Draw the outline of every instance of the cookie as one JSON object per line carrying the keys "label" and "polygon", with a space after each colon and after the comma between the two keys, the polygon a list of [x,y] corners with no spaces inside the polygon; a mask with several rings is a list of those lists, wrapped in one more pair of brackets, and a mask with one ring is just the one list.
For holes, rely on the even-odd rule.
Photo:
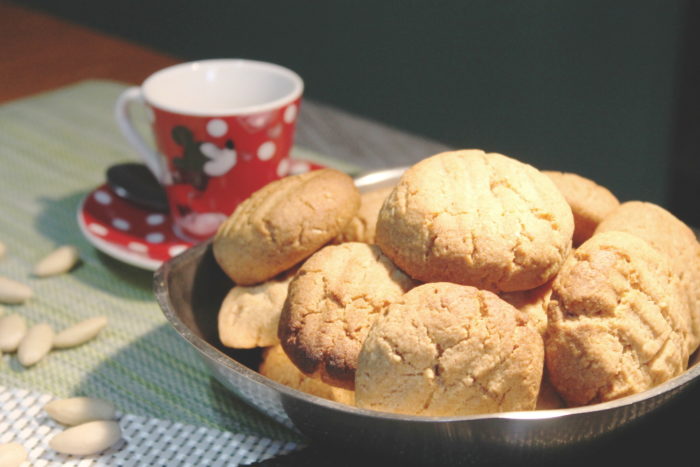
{"label": "cookie", "polygon": [[294,274],[288,274],[283,278],[270,280],[258,285],[248,286],[235,285],[224,298],[218,314],[218,331],[220,340],[224,346],[243,349],[259,347],[267,347],[280,343],[277,334],[280,313],[287,295],[288,285]]}
{"label": "cookie", "polygon": [[354,242],[375,243],[375,233],[378,214],[383,203],[394,187],[390,186],[367,192],[361,193],[361,202],[360,207],[357,213],[345,227],[339,236],[335,239],[335,243]]}
{"label": "cookie", "polygon": [[599,223],[608,215],[619,206],[620,202],[615,195],[606,188],[589,179],[574,173],[554,171],[543,171],[555,184],[571,207],[574,219],[574,225],[573,242],[574,246],[578,246],[592,236]]}
{"label": "cookie", "polygon": [[451,416],[535,409],[543,370],[543,340],[524,314],[490,292],[452,283],[427,283],[414,288],[393,304],[376,320],[367,337],[360,353],[356,378],[356,403],[358,407],[396,413],[432,416]]}
{"label": "cookie", "polygon": [[545,336],[546,365],[550,381],[568,405],[576,406],[608,401],[649,389],[681,373],[686,368],[688,357],[685,337],[689,331],[686,304],[682,299],[678,280],[671,270],[668,259],[643,240],[625,232],[612,231],[596,234],[578,248],[565,263],[554,282],[548,310],[548,327]]}
{"label": "cookie", "polygon": [[315,376],[330,384],[349,389],[353,388],[358,353],[371,325],[382,309],[399,298],[414,285],[413,281],[393,264],[376,245],[352,242],[325,247],[311,257],[303,264],[290,284],[288,296],[283,309],[278,330],[281,344],[290,358],[303,373]]}
{"label": "cookie", "polygon": [[553,277],[570,252],[574,225],[571,210],[563,196],[549,178],[533,167],[503,155],[476,150],[463,150],[437,154],[419,162],[406,171],[381,208],[376,227],[376,242],[397,265],[415,279],[424,282],[454,282],[496,292],[526,290],[540,286]]}
{"label": "cookie", "polygon": [[674,271],[678,276],[684,291],[684,296],[688,303],[688,308],[692,325],[692,332],[689,344],[689,353],[695,351],[700,343],[700,246],[694,233],[687,225],[663,208],[653,203],[637,201],[629,201],[622,204],[601,222],[595,232],[622,231],[630,233],[642,238],[669,258]]}
{"label": "cookie", "polygon": [[499,297],[518,309],[524,312],[528,315],[530,320],[541,335],[545,334],[547,326],[547,308],[551,294],[552,280],[534,289],[524,291],[512,292],[502,292]]}
{"label": "cookie", "polygon": [[302,174],[289,176],[271,183],[258,190],[236,208],[234,212],[219,228],[213,240],[213,251],[216,261],[227,275],[239,285],[251,285],[265,281],[301,262],[338,235],[359,209],[360,195],[350,176],[332,169],[322,169]]}
{"label": "cookie", "polygon": [[300,372],[287,356],[280,345],[276,345],[265,349],[263,353],[263,359],[259,367],[259,372],[263,375],[279,383],[306,393],[311,394],[334,401],[350,405],[354,405],[354,392],[346,389],[334,387],[325,383],[320,380],[309,377]]}
{"label": "cookie", "polygon": [[545,368],[542,379],[536,405],[536,410],[554,410],[566,407],[563,400],[561,398],[554,387],[549,380],[549,377]]}

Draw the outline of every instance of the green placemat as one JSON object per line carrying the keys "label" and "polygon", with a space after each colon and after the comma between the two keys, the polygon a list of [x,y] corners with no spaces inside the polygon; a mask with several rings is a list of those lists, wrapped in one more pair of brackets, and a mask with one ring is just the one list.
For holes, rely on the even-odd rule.
{"label": "green placemat", "polygon": [[[113,163],[137,160],[135,155],[119,132],[111,109],[124,84],[105,81],[86,81],[59,90],[0,105],[0,240],[8,247],[5,257],[0,260],[0,274],[28,284],[34,289],[35,297],[21,306],[3,306],[2,313],[19,312],[32,324],[45,321],[58,330],[88,317],[103,314],[109,318],[109,325],[98,338],[79,348],[55,351],[34,367],[24,369],[13,355],[4,355],[0,362],[0,386],[34,389],[60,397],[87,395],[111,400],[124,412],[285,440],[300,441],[298,435],[254,410],[231,394],[212,378],[197,356],[167,323],[152,294],[152,273],[123,264],[95,250],[81,234],[75,218],[79,204],[90,191],[103,182],[106,169]],[[30,273],[34,263],[61,243],[79,247],[83,263],[69,274],[45,279],[33,278]],[[336,164],[312,152],[297,148],[295,152],[299,156],[349,171],[355,168]]]}

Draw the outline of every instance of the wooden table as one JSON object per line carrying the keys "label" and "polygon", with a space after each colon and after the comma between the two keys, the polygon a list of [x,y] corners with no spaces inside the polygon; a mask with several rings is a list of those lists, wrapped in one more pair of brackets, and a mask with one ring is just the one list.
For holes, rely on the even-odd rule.
{"label": "wooden table", "polygon": [[[138,84],[156,70],[183,61],[177,58],[31,10],[0,0],[0,73],[2,84],[0,88],[0,102],[27,96],[87,79],[100,78]],[[410,164],[430,155],[446,149],[444,145],[405,133],[376,122],[371,122],[306,98],[302,106],[296,139],[297,144],[322,154],[339,158],[367,169],[376,169]]]}
{"label": "wooden table", "polygon": [[150,74],[163,67],[177,63],[178,59],[111,37],[96,32],[75,24],[70,23],[2,1],[0,5],[0,55],[2,62],[0,69],[3,84],[0,88],[0,102],[27,96],[91,78],[103,78],[138,84]]}

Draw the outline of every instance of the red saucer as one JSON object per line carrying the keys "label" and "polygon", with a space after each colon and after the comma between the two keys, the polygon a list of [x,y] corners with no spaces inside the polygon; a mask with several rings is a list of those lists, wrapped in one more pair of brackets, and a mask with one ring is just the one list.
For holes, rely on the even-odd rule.
{"label": "red saucer", "polygon": [[[92,245],[103,252],[125,263],[148,270],[155,270],[164,262],[177,255],[194,244],[174,235],[170,214],[152,211],[132,203],[118,196],[107,184],[103,184],[89,193],[84,199],[78,209],[78,223],[83,234]],[[323,168],[323,166],[303,160],[292,160],[288,172],[292,174]]]}
{"label": "red saucer", "polygon": [[78,222],[84,235],[96,248],[117,259],[132,265],[146,269],[155,270],[165,261],[189,248],[193,243],[182,240],[173,233],[170,215],[145,209],[119,197],[105,184],[90,192],[83,201],[78,212]]}

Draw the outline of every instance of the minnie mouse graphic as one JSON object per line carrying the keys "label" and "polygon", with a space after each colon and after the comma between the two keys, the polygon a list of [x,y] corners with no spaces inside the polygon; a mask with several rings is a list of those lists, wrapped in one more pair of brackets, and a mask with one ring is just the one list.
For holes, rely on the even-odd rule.
{"label": "minnie mouse graphic", "polygon": [[224,147],[220,148],[210,142],[196,141],[191,130],[183,126],[175,126],[172,131],[172,138],[183,149],[182,156],[172,159],[176,170],[173,173],[173,182],[189,184],[199,191],[205,191],[210,177],[214,177],[222,175],[229,171],[236,163],[237,157],[234,144],[231,138],[227,140]]}
{"label": "minnie mouse graphic", "polygon": [[[191,199],[206,191],[210,178],[223,175],[233,168],[238,160],[233,139],[228,139],[222,148],[210,142],[197,141],[192,131],[184,126],[175,126],[171,133],[173,139],[182,149],[182,155],[173,159],[171,197],[182,220],[192,232],[205,235],[222,221],[220,213],[197,214],[189,207]],[[189,187],[193,188],[197,191],[193,193]],[[177,185],[181,185],[181,189],[177,189]],[[176,201],[181,197],[181,202]]]}

